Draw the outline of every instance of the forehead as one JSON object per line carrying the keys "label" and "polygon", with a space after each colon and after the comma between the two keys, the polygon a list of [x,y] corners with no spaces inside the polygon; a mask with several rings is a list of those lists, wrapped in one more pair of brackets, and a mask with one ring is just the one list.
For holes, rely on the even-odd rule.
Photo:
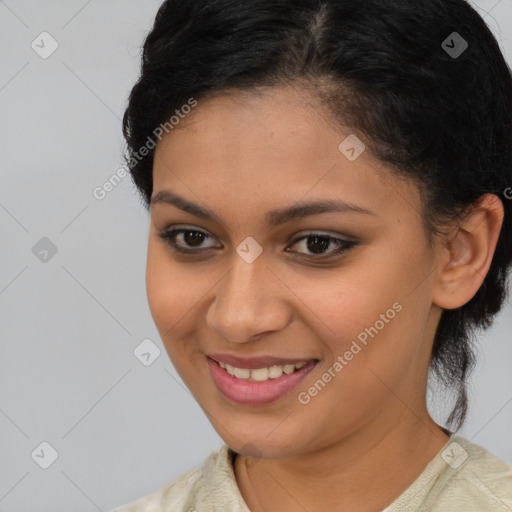
{"label": "forehead", "polygon": [[[404,202],[404,194],[409,196],[404,207],[411,207],[418,199],[415,185],[396,177],[379,162],[361,145],[350,128],[337,123],[317,100],[306,92],[291,88],[273,88],[253,94],[249,92],[233,92],[198,101],[196,108],[181,120],[178,127],[165,136],[156,148],[154,168],[154,194],[166,189],[180,190],[190,197],[191,191],[203,200],[217,206],[227,203],[246,207],[259,201],[259,208],[269,210],[277,203],[295,202],[302,198],[315,199],[335,196],[365,208],[391,211]],[[356,159],[346,157],[347,145],[355,148]]]}
{"label": "forehead", "polygon": [[159,146],[172,145],[174,151],[179,150],[181,145],[185,152],[191,142],[213,157],[233,159],[240,151],[249,157],[249,152],[255,153],[263,148],[270,151],[268,160],[293,160],[300,150],[307,149],[308,157],[312,159],[324,158],[333,153],[330,141],[320,142],[318,130],[324,131],[329,125],[334,127],[334,122],[328,118],[327,112],[307,92],[289,87],[282,88],[261,88],[252,93],[248,91],[230,91],[200,100],[194,110],[180,121]]}

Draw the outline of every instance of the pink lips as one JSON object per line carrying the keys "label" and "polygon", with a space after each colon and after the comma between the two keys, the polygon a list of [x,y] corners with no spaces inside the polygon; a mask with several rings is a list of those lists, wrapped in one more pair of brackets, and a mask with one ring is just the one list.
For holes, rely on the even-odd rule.
{"label": "pink lips", "polygon": [[236,403],[246,405],[264,405],[275,401],[286,395],[300,383],[303,379],[316,365],[317,360],[308,360],[304,367],[290,374],[284,374],[278,378],[260,382],[249,380],[240,379],[230,375],[225,369],[221,368],[217,361],[221,361],[236,367],[251,369],[304,362],[306,359],[284,359],[267,356],[244,359],[233,356],[212,354],[207,359],[211,375],[216,385],[225,397]]}

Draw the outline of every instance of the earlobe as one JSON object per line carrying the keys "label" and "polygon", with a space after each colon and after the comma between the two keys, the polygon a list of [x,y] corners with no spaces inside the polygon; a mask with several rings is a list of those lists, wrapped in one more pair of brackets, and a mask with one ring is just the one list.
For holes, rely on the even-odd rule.
{"label": "earlobe", "polygon": [[442,256],[439,261],[439,271],[434,291],[433,302],[444,309],[453,309],[463,306],[475,295],[483,282],[491,264],[503,222],[504,210],[501,201],[496,195],[486,194],[480,198],[453,228],[450,235],[445,237],[442,247]]}

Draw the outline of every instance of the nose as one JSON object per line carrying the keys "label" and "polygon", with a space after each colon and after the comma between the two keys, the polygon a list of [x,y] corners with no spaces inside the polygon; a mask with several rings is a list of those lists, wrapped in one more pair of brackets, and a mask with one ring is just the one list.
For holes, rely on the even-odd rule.
{"label": "nose", "polygon": [[289,289],[267,265],[263,255],[250,264],[235,254],[233,265],[231,269],[218,285],[215,298],[207,313],[207,324],[222,335],[228,341],[238,343],[245,343],[259,339],[262,335],[284,329],[291,321],[292,313],[289,301],[291,295]]}

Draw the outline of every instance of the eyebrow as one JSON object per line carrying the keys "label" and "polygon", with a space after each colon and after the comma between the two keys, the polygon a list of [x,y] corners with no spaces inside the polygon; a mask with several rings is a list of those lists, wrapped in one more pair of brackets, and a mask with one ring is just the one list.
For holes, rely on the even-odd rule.
{"label": "eyebrow", "polygon": [[[348,203],[338,199],[324,199],[306,203],[300,202],[288,208],[271,210],[265,216],[265,222],[270,227],[275,227],[285,223],[304,218],[309,216],[332,212],[353,213],[372,215],[377,216],[374,212],[353,204]],[[201,206],[182,197],[168,190],[164,190],[159,192],[151,198],[151,206],[158,204],[169,204],[202,219],[223,223],[219,216],[207,207]]]}

